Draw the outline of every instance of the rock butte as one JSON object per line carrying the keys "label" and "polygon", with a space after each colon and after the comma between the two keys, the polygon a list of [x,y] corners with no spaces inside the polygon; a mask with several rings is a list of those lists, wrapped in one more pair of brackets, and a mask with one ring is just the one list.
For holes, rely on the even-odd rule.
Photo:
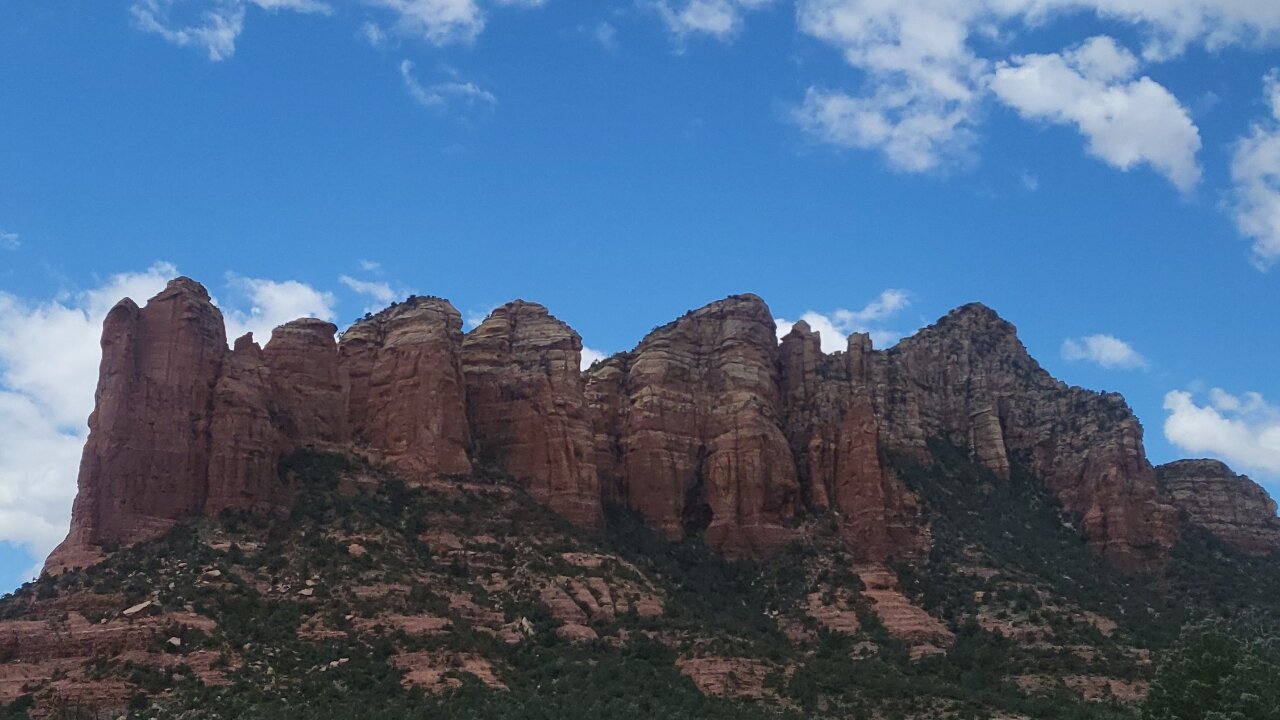
{"label": "rock butte", "polygon": [[875,351],[867,335],[850,336],[846,352],[823,354],[818,334],[801,321],[778,343],[773,316],[760,297],[739,294],[708,305],[651,332],[634,348],[580,371],[582,339],[541,305],[515,300],[464,335],[459,312],[445,299],[417,296],[357,322],[336,341],[334,324],[305,318],[277,327],[264,349],[246,335],[228,349],[222,316],[198,282],[178,277],[141,309],[129,298],[114,306],[104,322],[100,374],[69,535],[45,563],[48,572],[93,564],[112,548],[154,537],[184,518],[237,509],[272,508],[289,502],[291,489],[278,478],[278,458],[299,448],[355,453],[390,465],[411,484],[472,472],[500,472],[520,483],[533,498],[581,527],[597,527],[610,504],[631,509],[672,540],[699,533],[711,547],[733,558],[765,552],[805,536],[805,517],[831,512],[849,549],[864,562],[922,558],[931,536],[914,494],[893,474],[889,456],[906,454],[927,462],[939,447],[955,446],[1001,481],[1023,471],[1042,482],[1077,517],[1092,548],[1123,567],[1161,560],[1188,522],[1250,553],[1280,550],[1276,506],[1257,485],[1214,461],[1182,461],[1154,469],[1145,457],[1141,426],[1121,397],[1068,386],[1052,378],[1028,355],[1013,326],[982,305],[964,305],[889,350]]}

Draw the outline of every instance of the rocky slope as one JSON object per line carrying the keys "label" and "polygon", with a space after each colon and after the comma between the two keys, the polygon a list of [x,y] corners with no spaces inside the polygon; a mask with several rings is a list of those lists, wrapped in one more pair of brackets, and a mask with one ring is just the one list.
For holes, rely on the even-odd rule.
{"label": "rocky slope", "polygon": [[983,305],[965,305],[887,351],[874,350],[867,335],[853,335],[845,352],[822,354],[818,335],[801,322],[778,344],[769,307],[756,295],[733,295],[654,330],[635,347],[580,373],[581,339],[540,305],[518,301],[500,308],[465,336],[460,315],[445,299],[418,296],[359,321],[334,341],[334,325],[306,318],[278,327],[264,349],[246,336],[227,349],[222,317],[201,285],[180,277],[142,308],[126,298],[105,321],[100,381],[70,534],[46,565],[51,571],[93,563],[105,550],[156,536],[181,518],[288,504],[292,489],[275,478],[279,455],[301,449],[337,450],[387,464],[412,483],[469,473],[476,467],[512,476],[536,499],[582,527],[597,527],[610,504],[634,510],[670,540],[693,534],[730,558],[759,555],[808,536],[810,518],[833,516],[850,551],[864,562],[919,561],[930,551],[930,529],[914,494],[886,463],[893,454],[929,460],[938,444],[964,448],[971,459],[1001,480],[1026,471],[1055,496],[1097,552],[1124,567],[1138,567],[1165,559],[1180,530],[1175,502],[1192,521],[1215,526],[1220,537],[1259,553],[1277,547],[1275,535],[1257,528],[1266,508],[1244,498],[1266,496],[1245,478],[1229,493],[1213,474],[1187,474],[1162,489],[1142,447],[1142,428],[1121,397],[1069,387],[1049,376],[1027,353],[1012,326]]}

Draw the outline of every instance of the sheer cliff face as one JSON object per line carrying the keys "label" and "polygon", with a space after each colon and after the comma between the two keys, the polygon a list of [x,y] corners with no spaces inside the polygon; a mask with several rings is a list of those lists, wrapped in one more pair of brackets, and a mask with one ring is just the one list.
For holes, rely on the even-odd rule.
{"label": "sheer cliff face", "polygon": [[866,561],[923,559],[929,550],[930,530],[913,494],[893,474],[888,458],[905,453],[926,462],[939,441],[965,450],[1000,482],[1024,470],[1058,497],[1097,551],[1127,567],[1160,558],[1177,538],[1179,515],[1251,553],[1280,548],[1275,507],[1257,486],[1210,462],[1175,463],[1156,472],[1144,456],[1141,427],[1120,396],[1094,393],[1056,382],[1026,353],[1012,326],[981,305],[964,306],[887,351],[875,351],[866,335],[853,335],[845,352],[822,354],[818,334],[799,322],[779,345],[770,311],[758,297],[742,294],[708,305],[650,333],[637,347],[580,372],[581,339],[540,305],[518,301],[502,307],[465,337],[458,311],[441,298],[413,298],[357,323],[336,342],[333,324],[304,318],[277,328],[263,350],[247,335],[228,350],[221,316],[199,284],[180,277],[141,309],[128,299],[115,306],[104,323],[102,366],[70,534],[46,564],[52,570],[92,563],[109,547],[154,537],[182,518],[234,508],[253,509],[286,504],[291,490],[276,477],[279,456],[300,449],[352,452],[390,463],[411,484],[478,469],[503,471],[519,482],[533,498],[582,527],[599,526],[604,504],[631,508],[671,539],[701,532],[709,546],[733,557],[761,553],[803,537],[806,517],[830,511],[851,551]]}
{"label": "sheer cliff face", "polygon": [[348,406],[351,429],[355,440],[414,480],[445,474],[462,474],[472,470],[467,454],[470,438],[465,418],[465,393],[461,365],[462,320],[457,310],[447,301],[434,298],[414,298],[355,324],[343,336],[339,345],[340,365],[349,380]]}
{"label": "sheer cliff face", "polygon": [[928,528],[918,510],[916,499],[882,463],[880,430],[874,413],[866,370],[870,345],[866,336],[851,337],[848,352],[827,356],[820,351],[820,336],[802,321],[795,324],[781,344],[782,387],[785,411],[785,427],[808,505],[817,510],[833,509],[839,514],[841,531],[853,550],[865,560],[880,561],[892,556],[901,559],[920,557],[928,548]]}
{"label": "sheer cliff face", "polygon": [[70,537],[50,556],[49,565],[87,564],[96,558],[97,548],[160,534],[178,519],[202,512],[207,494],[206,476],[210,454],[209,437],[215,403],[215,390],[227,350],[223,320],[202,286],[184,278],[173,281],[143,309],[125,298],[110,311],[104,323],[103,352],[94,410],[89,420],[90,436],[83,453]]}
{"label": "sheer cliff face", "polygon": [[795,537],[785,524],[798,510],[800,498],[794,463],[780,425],[781,414],[775,325],[766,305],[757,297],[745,294],[714,303],[650,333],[631,353],[594,366],[588,373],[588,393],[596,418],[596,449],[607,496],[634,509],[668,537],[676,540],[691,531],[705,531],[707,544],[730,555],[743,555],[778,546]]}
{"label": "sheer cliff face", "polygon": [[477,464],[497,466],[512,475],[527,489],[533,499],[579,525],[593,527],[601,523],[600,493],[591,429],[580,370],[582,343],[579,335],[540,305],[518,301],[495,309],[485,321],[465,337],[462,350],[468,420]]}
{"label": "sheer cliff face", "polygon": [[1236,474],[1224,464],[1215,460],[1182,460],[1157,467],[1156,472],[1161,488],[1189,523],[1202,527],[1226,543],[1252,554],[1266,554],[1280,549],[1280,520],[1277,516],[1277,505],[1262,488],[1246,476]]}

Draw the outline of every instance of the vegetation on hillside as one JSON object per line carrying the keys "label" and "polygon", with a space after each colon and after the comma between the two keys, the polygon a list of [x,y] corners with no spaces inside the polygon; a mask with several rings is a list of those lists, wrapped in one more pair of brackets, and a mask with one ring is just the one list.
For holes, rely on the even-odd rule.
{"label": "vegetation on hillside", "polygon": [[[1197,533],[1187,534],[1169,566],[1145,576],[1123,575],[1093,556],[1075,522],[1025,471],[1001,482],[953,448],[937,445],[935,465],[892,457],[895,472],[920,496],[934,536],[928,563],[895,566],[905,591],[957,634],[947,653],[911,659],[910,648],[886,629],[865,599],[853,602],[862,628],[856,635],[832,634],[804,611],[811,592],[860,598],[861,582],[829,516],[806,519],[812,540],[757,561],[729,561],[708,551],[697,537],[670,544],[626,511],[611,511],[606,530],[596,535],[573,528],[493,473],[414,489],[360,460],[307,452],[285,458],[280,470],[299,492],[288,514],[235,513],[180,525],[160,539],[121,551],[97,567],[29,584],[0,603],[0,619],[26,617],[43,602],[65,597],[118,596],[122,605],[152,600],[160,611],[187,611],[214,621],[208,630],[175,624],[158,637],[154,664],[96,656],[81,671],[87,679],[124,681],[134,689],[123,714],[131,718],[517,718],[571,720],[578,718],[987,718],[1181,720],[1215,704],[1222,720],[1248,719],[1257,707],[1280,707],[1270,684],[1278,663],[1274,618],[1280,613],[1280,571],[1273,560],[1244,559]],[[572,642],[540,593],[551,583],[603,583],[619,595],[644,592],[661,599],[662,614],[643,616],[632,607],[587,623],[598,639]],[[757,686],[730,687],[725,697],[706,695],[681,667],[697,657],[748,662],[764,674]],[[32,694],[0,710],[0,720],[54,713],[55,718],[93,717],[98,708],[44,706],[49,687],[31,687]],[[1208,618],[1236,613],[1251,607],[1260,634],[1226,633]],[[1112,688],[1140,688],[1152,686],[1146,706],[1112,694]],[[430,632],[404,625],[405,617],[439,620]],[[414,675],[424,658],[434,663],[431,683]],[[202,653],[216,657],[210,668],[194,669]]]}

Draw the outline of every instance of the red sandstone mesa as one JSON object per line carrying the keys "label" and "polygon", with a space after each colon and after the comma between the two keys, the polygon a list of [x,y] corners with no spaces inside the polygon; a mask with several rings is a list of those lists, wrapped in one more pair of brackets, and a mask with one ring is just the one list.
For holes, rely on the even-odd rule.
{"label": "red sandstone mesa", "polygon": [[1023,472],[1043,483],[1081,523],[1095,551],[1130,568],[1164,556],[1180,532],[1179,515],[1250,553],[1280,549],[1280,522],[1263,490],[1217,463],[1191,460],[1154,469],[1144,456],[1141,426],[1120,396],[1069,387],[1051,377],[1028,354],[1011,325],[980,304],[964,306],[888,350],[874,351],[867,335],[853,335],[844,352],[823,354],[818,333],[798,322],[779,345],[772,313],[759,297],[741,294],[710,304],[651,332],[637,347],[580,372],[581,338],[539,304],[517,301],[500,308],[464,337],[460,313],[442,298],[412,298],[356,323],[335,343],[335,325],[306,318],[278,327],[263,350],[247,335],[228,350],[222,316],[199,283],[180,277],[142,308],[125,298],[104,321],[100,377],[69,535],[45,564],[49,572],[94,563],[109,548],[155,537],[181,519],[231,508],[252,509],[288,503],[289,489],[276,478],[279,456],[298,449],[356,452],[391,464],[411,483],[493,468],[511,475],[537,500],[580,526],[597,527],[605,504],[629,507],[672,540],[701,532],[709,546],[733,557],[762,553],[804,536],[808,516],[831,512],[850,551],[866,562],[923,557],[930,545],[929,525],[914,496],[891,471],[890,456],[905,454],[927,464],[938,447],[954,446],[1002,483]]}

